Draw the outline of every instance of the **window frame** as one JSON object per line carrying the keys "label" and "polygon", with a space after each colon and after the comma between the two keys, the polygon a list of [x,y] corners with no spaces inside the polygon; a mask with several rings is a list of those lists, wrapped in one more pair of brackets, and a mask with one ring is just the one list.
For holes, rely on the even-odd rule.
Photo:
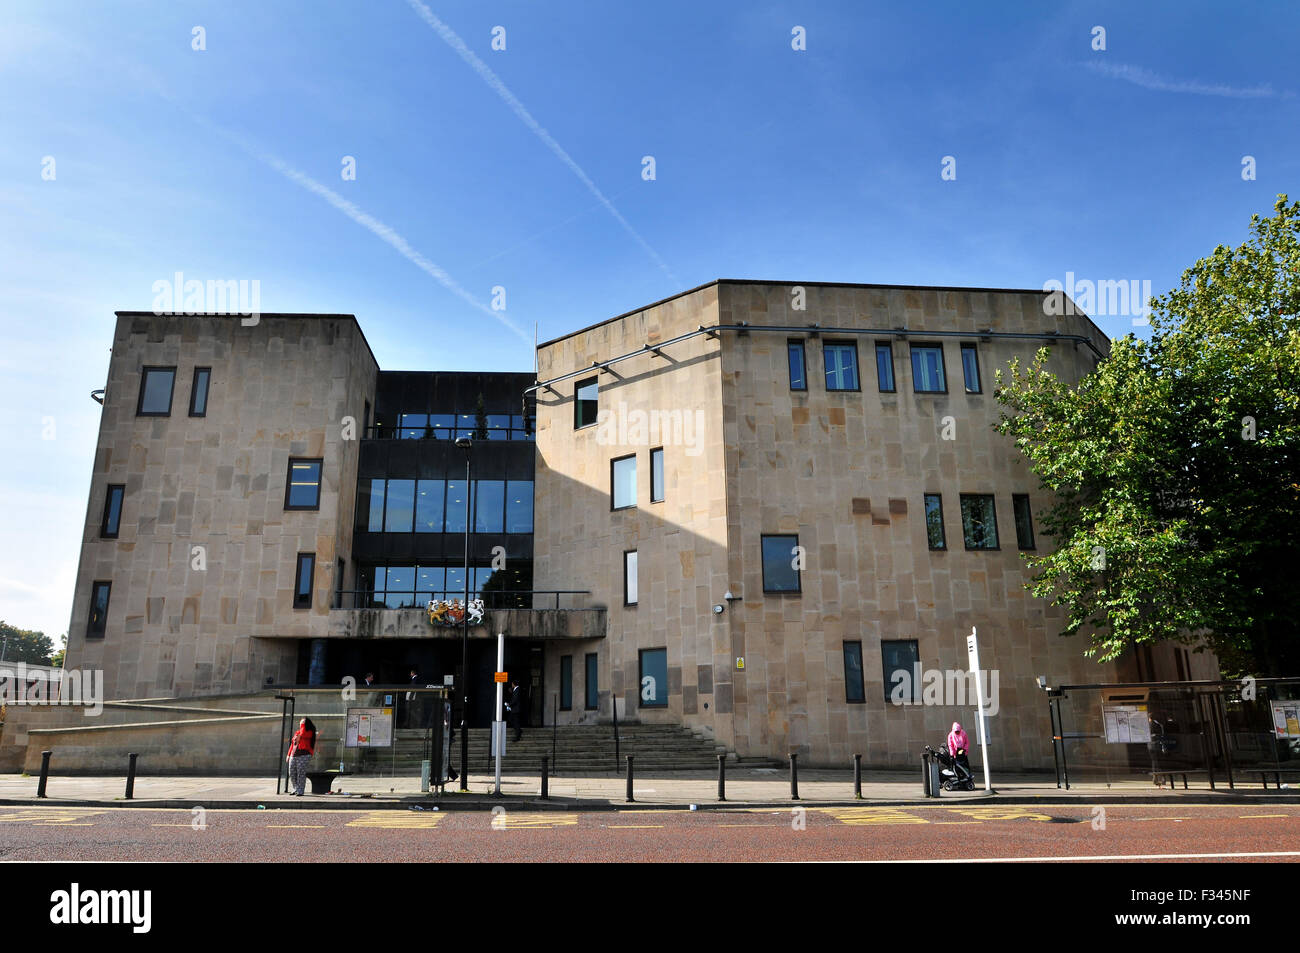
{"label": "window frame", "polygon": [[[861,380],[860,363],[856,340],[824,339],[822,343],[823,363],[825,378],[824,385],[827,393],[861,393]],[[855,387],[830,387],[830,371],[826,364],[828,348],[847,348],[852,355],[852,364],[855,383]]]}
{"label": "window frame", "polygon": [[[610,512],[636,508],[638,491],[636,476],[636,452],[619,457],[610,459]],[[633,477],[633,501],[620,506],[616,504],[616,466],[620,463],[632,459]]]}
{"label": "window frame", "polygon": [[[111,602],[112,580],[93,580],[90,601],[87,614],[87,624],[85,639],[101,640],[105,638],[107,618]],[[103,616],[99,619],[98,626],[95,621],[97,597],[101,589],[105,592]]]}
{"label": "window frame", "polygon": [[[314,598],[314,577],[316,566],[316,552],[299,552],[296,557],[295,579],[293,593],[293,610],[311,609]],[[306,575],[307,590],[304,595],[302,591],[304,561],[308,562],[310,567]]]}
{"label": "window frame", "polygon": [[559,674],[558,711],[572,711],[573,677],[572,665],[573,659],[573,654],[567,654],[559,656]]}
{"label": "window frame", "polygon": [[[882,341],[876,340],[874,350],[876,361],[878,387],[879,393],[897,393],[897,384],[892,345],[892,341]],[[886,388],[881,378],[881,352],[882,348],[888,355],[889,379],[890,386]]]}
{"label": "window frame", "polygon": [[[1034,529],[1032,507],[1029,494],[1012,494],[1013,510],[1013,520],[1015,524],[1018,551],[1036,551],[1036,535]],[[1024,508],[1024,516],[1026,517],[1029,542],[1025,545],[1021,529],[1020,517],[1022,503]]]}
{"label": "window frame", "polygon": [[893,685],[890,676],[899,669],[895,668],[891,671],[886,671],[884,651],[886,645],[896,645],[905,644],[913,646],[912,656],[913,660],[913,667],[909,672],[911,695],[903,701],[903,705],[914,704],[922,700],[921,687],[915,678],[916,666],[920,664],[919,639],[882,639],[880,643],[882,667],[882,678],[884,690],[884,700],[887,705],[893,705],[892,697]]}
{"label": "window frame", "polygon": [[[284,509],[298,511],[319,511],[322,485],[323,481],[323,457],[310,458],[304,457],[289,457],[286,472],[286,484],[284,502]],[[317,474],[315,499],[315,503],[311,505],[291,504],[294,464],[317,464],[319,469]],[[385,496],[385,511],[387,507],[387,490]]]}
{"label": "window frame", "polygon": [[[666,479],[664,447],[650,449],[650,500],[651,504],[664,502],[666,494]],[[657,471],[660,494],[657,498],[655,492]],[[658,463],[656,468],[656,459]]]}
{"label": "window frame", "polygon": [[[668,690],[667,681],[669,668],[667,647],[659,647],[638,649],[638,675],[636,688],[637,708],[667,709],[668,705]],[[644,658],[647,653],[663,653],[664,665],[663,664],[664,680],[661,696],[662,700],[655,702],[646,702],[641,699],[640,691],[645,672]]]}
{"label": "window frame", "polygon": [[[795,392],[808,392],[808,384],[806,342],[802,339],[787,339],[787,369],[790,379],[790,391]],[[796,386],[792,363],[797,348],[802,386]]]}
{"label": "window frame", "polygon": [[[942,343],[910,343],[909,348],[909,353],[912,365],[913,391],[917,394],[948,394],[946,364],[946,357]],[[942,387],[938,389],[919,389],[917,385],[917,374],[916,353],[918,349],[931,350],[937,350],[940,358],[939,368]]]}
{"label": "window frame", "polygon": [[961,510],[963,541],[966,551],[1000,551],[1001,535],[997,524],[996,503],[994,494],[961,493],[958,501],[964,501],[968,499],[987,499],[991,508],[991,522],[996,545],[990,546],[969,546],[969,535],[967,531],[966,507],[959,502],[959,506]]}
{"label": "window frame", "polygon": [[[599,413],[599,375],[575,382],[574,399],[574,431],[584,429],[597,425]],[[592,420],[583,423],[581,409],[585,403],[595,403],[595,413]],[[594,401],[585,401],[579,396],[584,387],[590,385],[595,387],[597,396]]]}
{"label": "window frame", "polygon": [[[845,688],[845,698],[846,704],[866,704],[864,661],[863,656],[863,644],[861,640],[847,640],[842,642],[842,653],[844,666]],[[851,680],[849,661],[851,646],[856,647],[857,667],[856,685],[858,690],[856,699],[850,690]]]}
{"label": "window frame", "polygon": [[[623,600],[624,607],[636,607],[639,603],[639,561],[637,549],[624,550],[623,557]],[[629,574],[629,557],[632,557],[631,562],[631,574]],[[629,588],[629,578],[633,583],[632,592]],[[634,597],[629,602],[629,595]]]}
{"label": "window frame", "polygon": [[794,539],[793,547],[799,547],[798,534],[780,533],[760,533],[760,561],[762,569],[763,594],[786,595],[802,594],[802,570],[794,569],[796,582],[796,589],[769,589],[767,567],[767,561],[765,557],[764,546],[765,541],[770,538],[777,539]]}
{"label": "window frame", "polygon": [[[966,394],[982,394],[982,376],[980,371],[977,345],[973,343],[962,343],[959,348],[963,373],[963,382]],[[969,351],[972,356],[976,387],[972,390],[969,385],[969,376],[967,372],[966,355]]]}
{"label": "window frame", "polygon": [[[125,484],[108,484],[105,499],[100,529],[100,539],[119,539],[120,525],[125,496]],[[109,525],[112,500],[115,491],[119,492],[116,525],[110,534]]]}
{"label": "window frame", "polygon": [[[177,366],[151,365],[142,366],[136,414],[137,417],[170,417],[174,400]],[[168,394],[167,409],[163,411],[145,411],[143,408],[150,372],[168,372],[172,375]]]}
{"label": "window frame", "polygon": [[[192,418],[202,418],[207,416],[206,411],[209,395],[211,379],[211,367],[195,367],[192,382],[188,414]],[[196,399],[199,393],[199,378],[201,374],[205,375],[202,391],[203,405],[202,410],[196,410]]]}
{"label": "window frame", "polygon": [[598,653],[585,653],[584,666],[584,711],[594,711],[599,709],[599,682],[598,678],[599,672]]}
{"label": "window frame", "polygon": [[[946,525],[944,519],[942,493],[923,493],[923,518],[925,523],[928,548],[932,551],[947,551],[946,538]],[[928,502],[932,499],[936,500],[938,504],[938,517],[940,537],[940,544],[936,546],[930,536],[930,526]]]}

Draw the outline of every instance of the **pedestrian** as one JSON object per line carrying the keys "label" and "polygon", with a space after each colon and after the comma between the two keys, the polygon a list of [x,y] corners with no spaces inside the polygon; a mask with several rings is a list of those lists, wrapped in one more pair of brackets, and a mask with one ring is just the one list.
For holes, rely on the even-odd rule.
{"label": "pedestrian", "polygon": [[373,688],[375,682],[375,678],[373,672],[367,672],[364,681],[364,685],[368,688]]}
{"label": "pedestrian", "polygon": [[947,740],[950,755],[969,771],[970,767],[968,758],[969,744],[969,738],[959,722],[954,722]]}
{"label": "pedestrian", "polygon": [[[405,695],[405,727],[410,728],[419,728],[419,710],[417,704],[417,693],[409,690]],[[414,688],[420,683],[420,677],[418,671],[415,667],[411,667],[409,681],[410,685]]]}
{"label": "pedestrian", "polygon": [[522,696],[522,690],[518,680],[512,681],[508,700],[506,704],[508,725],[514,730],[513,741],[517,742],[521,739],[522,733],[520,718],[523,701]]}
{"label": "pedestrian", "polygon": [[292,738],[286,760],[289,765],[290,787],[289,795],[304,796],[308,769],[317,739],[317,731],[312,721],[304,716]]}

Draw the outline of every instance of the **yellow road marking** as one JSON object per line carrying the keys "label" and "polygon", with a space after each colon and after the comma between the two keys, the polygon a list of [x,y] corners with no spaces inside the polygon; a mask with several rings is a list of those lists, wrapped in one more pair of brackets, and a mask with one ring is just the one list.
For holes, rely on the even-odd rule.
{"label": "yellow road marking", "polygon": [[1262,814],[1260,815],[1241,815],[1240,818],[1282,818],[1289,817],[1289,815],[1281,814]]}
{"label": "yellow road marking", "polygon": [[492,828],[500,830],[547,829],[569,826],[575,826],[579,823],[576,816],[559,813],[540,813],[534,814],[520,813],[514,814],[503,813],[492,816]]}
{"label": "yellow road marking", "polygon": [[979,824],[984,822],[978,820],[974,820],[970,821],[933,822],[938,825],[958,825]]}
{"label": "yellow road marking", "polygon": [[77,808],[41,808],[6,809],[0,816],[0,822],[17,823],[28,823],[38,826],[93,826],[93,822],[77,823],[87,818],[103,814],[103,811]]}
{"label": "yellow road marking", "polygon": [[445,815],[436,812],[426,813],[404,812],[386,810],[370,812],[361,818],[348,822],[347,827],[355,827],[387,829],[431,829],[436,828]]}
{"label": "yellow road marking", "polygon": [[846,825],[922,824],[931,822],[896,808],[874,807],[821,807],[807,809],[826,814]]}
{"label": "yellow road marking", "polygon": [[322,828],[326,825],[267,825],[268,828],[293,828],[297,829],[302,828]]}
{"label": "yellow road marking", "polygon": [[1004,820],[1031,819],[1043,821],[1051,821],[1050,816],[1025,807],[1009,806],[1002,807],[975,807],[959,809],[955,808],[948,808],[947,810],[979,820]]}
{"label": "yellow road marking", "polygon": [[661,829],[666,825],[608,825],[608,829]]}

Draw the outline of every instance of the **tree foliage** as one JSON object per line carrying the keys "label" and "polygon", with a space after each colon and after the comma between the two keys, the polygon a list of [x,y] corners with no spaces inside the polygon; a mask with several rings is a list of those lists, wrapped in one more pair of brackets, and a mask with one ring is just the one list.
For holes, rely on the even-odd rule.
{"label": "tree foliage", "polygon": [[0,645],[3,645],[3,662],[8,663],[23,662],[36,665],[50,665],[54,649],[51,639],[42,632],[30,630],[23,630],[0,620]]}
{"label": "tree foliage", "polygon": [[1066,609],[1065,635],[1089,632],[1088,656],[1110,661],[1137,644],[1161,641],[1204,642],[1218,653],[1225,673],[1296,674],[1300,667],[1300,592],[1296,569],[1300,561],[1300,206],[1282,195],[1269,219],[1252,215],[1249,240],[1235,249],[1221,245],[1184,272],[1179,287],[1152,300],[1152,339],[1148,342],[1129,335],[1117,341],[1095,372],[1072,386],[1048,370],[1047,348],[1026,368],[1013,361],[1009,375],[998,374],[998,398],[1005,408],[997,430],[1012,437],[1056,502],[1039,519],[1056,550],[1028,556],[1033,592]]}

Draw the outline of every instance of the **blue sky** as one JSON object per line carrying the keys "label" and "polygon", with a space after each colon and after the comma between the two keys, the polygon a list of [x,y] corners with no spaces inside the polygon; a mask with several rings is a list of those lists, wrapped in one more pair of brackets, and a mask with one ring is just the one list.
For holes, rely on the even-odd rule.
{"label": "blue sky", "polygon": [[[531,369],[534,326],[543,340],[719,277],[1038,288],[1054,278],[1149,280],[1157,294],[1217,244],[1242,242],[1251,212],[1268,213],[1278,192],[1300,193],[1299,7],[1292,3],[1048,3],[660,2],[656,4],[407,0],[62,4],[9,0],[0,11],[0,426],[9,455],[0,479],[8,505],[0,533],[0,619],[56,637],[66,631],[99,417],[88,392],[104,384],[115,309],[152,309],[154,282],[173,277],[259,280],[262,311],[355,312],[383,369]],[[1133,330],[1130,316],[1096,318],[1115,337]],[[491,310],[493,287],[506,289],[504,316]],[[343,156],[356,157],[356,180],[341,178]],[[943,156],[956,158],[956,179],[941,179]],[[1255,157],[1256,179],[1242,180],[1242,157]],[[806,50],[791,49],[794,27],[806,29]],[[645,155],[655,157],[655,180],[641,178]],[[505,29],[505,51],[491,49],[496,26]],[[1105,51],[1093,50],[1095,26],[1105,27]]]}

